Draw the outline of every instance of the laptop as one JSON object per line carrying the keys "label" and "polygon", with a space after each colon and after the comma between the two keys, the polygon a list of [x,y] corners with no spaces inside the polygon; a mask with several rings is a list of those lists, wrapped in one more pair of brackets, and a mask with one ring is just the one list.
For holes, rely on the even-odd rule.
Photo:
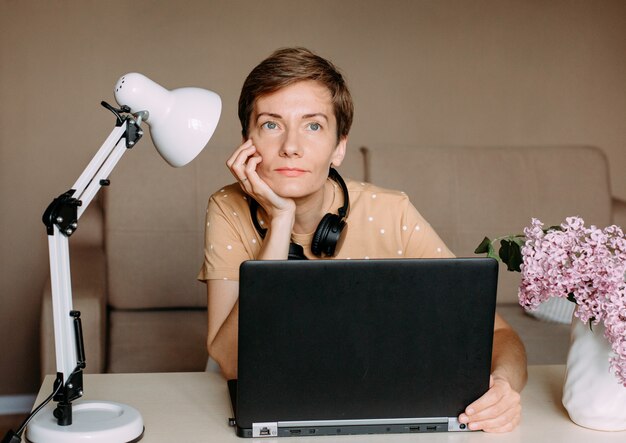
{"label": "laptop", "polygon": [[497,261],[487,258],[447,258],[443,259],[319,260],[303,261],[246,261],[240,267],[238,379],[228,381],[234,415],[230,421],[240,437],[266,437],[468,431],[457,419],[465,407],[485,393],[489,385],[498,270]]}

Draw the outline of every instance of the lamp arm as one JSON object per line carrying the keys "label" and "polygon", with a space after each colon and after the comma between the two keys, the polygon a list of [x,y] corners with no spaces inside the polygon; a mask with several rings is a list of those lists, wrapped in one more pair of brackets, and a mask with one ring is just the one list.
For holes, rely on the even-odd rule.
{"label": "lamp arm", "polygon": [[[116,113],[118,120],[116,126],[76,182],[72,188],[53,200],[44,213],[43,221],[47,228],[51,281],[52,305],[53,311],[57,375],[54,400],[60,403],[54,413],[60,425],[71,425],[71,402],[83,395],[82,374],[85,364],[80,312],[73,310],[69,250],[69,237],[78,229],[78,220],[101,187],[109,184],[108,177],[127,149],[133,147],[144,133],[139,127],[141,117],[136,120],[130,115],[126,115],[122,118]],[[57,390],[59,384],[64,385]]]}
{"label": "lamp arm", "polygon": [[120,116],[119,112],[130,112],[129,107],[124,107],[119,111],[102,101],[102,105],[113,112],[117,118],[116,126],[97,153],[77,180],[72,189],[76,190],[77,198],[84,203],[78,213],[79,217],[86,208],[91,202],[101,187],[108,185],[108,177],[125,151],[117,146],[123,140],[125,140],[125,148],[131,149],[143,135],[143,130],[139,127],[146,111],[140,112],[135,120],[131,115]]}

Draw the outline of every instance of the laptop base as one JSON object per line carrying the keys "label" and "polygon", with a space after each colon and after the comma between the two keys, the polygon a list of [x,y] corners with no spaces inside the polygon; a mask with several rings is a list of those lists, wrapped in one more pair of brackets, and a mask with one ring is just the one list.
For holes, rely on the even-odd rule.
{"label": "laptop base", "polygon": [[[458,422],[456,417],[439,417],[430,419],[390,419],[326,420],[291,422],[277,422],[253,423],[251,428],[242,428],[237,425],[235,418],[229,418],[229,426],[236,428],[236,433],[239,437],[248,438],[279,437],[332,435],[352,435],[375,434],[447,432],[454,431],[469,431],[466,425]],[[229,392],[234,412],[236,405],[237,379],[227,381]]]}
{"label": "laptop base", "polygon": [[306,423],[254,423],[252,429],[239,428],[234,422],[232,424],[236,426],[236,432],[239,437],[250,438],[304,436],[341,435],[386,434],[409,433],[429,433],[433,432],[470,431],[465,425],[459,423],[456,418],[433,418],[431,422],[427,419],[405,419],[389,420],[386,424],[379,420],[372,420],[373,424],[367,424],[367,420],[358,420],[359,424],[352,424],[348,421],[344,424],[337,422],[332,425],[322,425],[322,423],[306,425]]}

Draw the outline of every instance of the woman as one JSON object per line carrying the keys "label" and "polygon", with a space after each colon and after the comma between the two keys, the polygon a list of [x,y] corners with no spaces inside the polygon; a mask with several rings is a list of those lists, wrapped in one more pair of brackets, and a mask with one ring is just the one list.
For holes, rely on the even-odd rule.
{"label": "woman", "polygon": [[[290,48],[277,51],[253,69],[244,83],[239,101],[239,114],[244,142],[226,162],[237,182],[212,195],[208,206],[204,265],[198,278],[208,283],[208,351],[217,362],[226,378],[237,378],[238,272],[240,263],[249,259],[285,259],[299,247],[305,258],[354,258],[453,257],[448,248],[402,193],[348,180],[345,185],[332,169],[341,165],[345,155],[348,135],[353,115],[352,99],[342,76],[330,62],[303,48]],[[520,418],[519,392],[527,379],[524,347],[515,333],[500,317],[496,315],[491,387],[486,394],[468,407],[458,419],[473,429],[503,431],[514,429]],[[329,230],[325,224],[329,220],[336,226]]]}

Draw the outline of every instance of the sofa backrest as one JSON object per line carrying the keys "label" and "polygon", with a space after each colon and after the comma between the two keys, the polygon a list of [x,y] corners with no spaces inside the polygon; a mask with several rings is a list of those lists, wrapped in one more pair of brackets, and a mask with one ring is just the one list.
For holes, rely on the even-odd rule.
{"label": "sofa backrest", "polygon": [[[561,223],[567,216],[579,215],[589,224],[605,226],[611,222],[611,199],[607,159],[597,148],[568,146],[546,147],[425,147],[394,145],[373,145],[363,150],[352,146],[340,170],[343,175],[359,180],[365,179],[381,186],[405,191],[417,208],[458,256],[471,256],[484,236],[494,237],[519,232],[535,217],[550,225]],[[111,186],[104,192],[105,238],[108,273],[108,303],[117,309],[141,309],[206,306],[206,288],[195,279],[202,261],[205,208],[210,195],[233,180],[224,163],[234,148],[227,146],[210,146],[194,161],[182,168],[170,168],[149,144],[143,142],[125,155],[111,175]],[[520,275],[501,269],[499,303],[515,303]]]}
{"label": "sofa backrest", "polygon": [[[146,139],[127,152],[111,175],[111,185],[104,190],[105,240],[108,274],[108,304],[117,309],[200,308],[206,307],[206,286],[196,280],[203,258],[205,211],[209,196],[234,180],[225,164],[235,147],[210,144],[192,163],[180,168],[172,168],[164,162]],[[363,159],[359,152],[351,148],[340,170],[347,176],[362,179],[364,168]]]}
{"label": "sofa backrest", "polygon": [[[522,233],[523,228],[529,225],[532,217],[539,218],[548,226],[559,224],[568,216],[579,215],[588,223],[603,227],[611,223],[611,197],[607,158],[598,148],[578,146],[520,147],[425,147],[390,145],[373,145],[367,147],[367,179],[376,185],[405,191],[415,206],[431,224],[454,253],[460,256],[475,256],[473,251],[485,236],[493,238],[509,234]],[[501,266],[498,302],[503,303],[516,303],[519,274],[508,272]]]}

